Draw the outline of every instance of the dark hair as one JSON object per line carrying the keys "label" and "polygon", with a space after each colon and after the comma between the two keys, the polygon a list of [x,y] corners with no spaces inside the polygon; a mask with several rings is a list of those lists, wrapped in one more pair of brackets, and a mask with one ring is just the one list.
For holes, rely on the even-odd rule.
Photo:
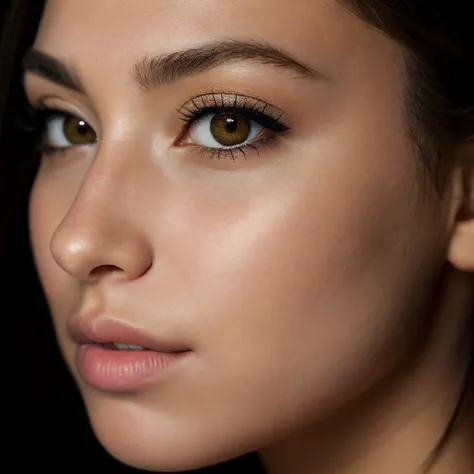
{"label": "dark hair", "polygon": [[[38,161],[31,158],[33,151],[33,141],[16,129],[13,118],[23,100],[20,63],[21,57],[33,41],[44,5],[44,1],[12,0],[9,6],[3,4],[0,53],[0,197],[2,204],[0,211],[0,262],[9,279],[4,288],[3,305],[16,307],[15,314],[35,316],[25,324],[17,323],[22,333],[22,342],[39,348],[42,359],[35,360],[28,369],[38,377],[29,384],[22,380],[20,388],[37,392],[37,386],[49,386],[47,394],[42,399],[39,392],[27,416],[41,424],[46,420],[36,413],[47,413],[47,422],[62,431],[57,440],[66,432],[77,440],[80,436],[83,445],[88,447],[88,455],[102,460],[108,470],[113,462],[101,457],[86,424],[85,415],[72,416],[66,423],[64,417],[70,406],[79,406],[80,402],[70,381],[55,344],[47,307],[35,269],[29,245],[27,222],[28,194],[36,172]],[[363,19],[398,42],[402,49],[405,60],[406,91],[405,99],[408,130],[417,153],[421,167],[429,178],[426,182],[435,189],[442,185],[450,169],[453,150],[457,145],[474,138],[474,31],[468,3],[464,0],[338,0]],[[474,312],[467,333],[468,337],[464,346],[468,366],[462,391],[451,421],[427,465],[428,470],[442,451],[465,410],[469,408],[474,398]],[[231,465],[243,472],[257,472],[260,468],[255,460],[245,457]],[[19,288],[28,288],[28,296],[19,300],[13,296]],[[39,450],[35,456],[47,455],[45,467],[51,468],[52,456]],[[101,468],[95,463],[94,468]]]}

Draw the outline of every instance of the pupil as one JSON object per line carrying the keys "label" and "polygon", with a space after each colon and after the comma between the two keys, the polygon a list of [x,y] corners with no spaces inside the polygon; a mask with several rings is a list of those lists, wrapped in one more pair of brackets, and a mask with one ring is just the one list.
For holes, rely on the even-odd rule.
{"label": "pupil", "polygon": [[87,124],[83,121],[79,121],[77,125],[77,132],[82,135],[87,135],[88,131],[88,128]]}
{"label": "pupil", "polygon": [[235,133],[238,129],[239,125],[238,120],[234,117],[230,116],[225,119],[225,124],[226,132],[230,134],[231,134]]}

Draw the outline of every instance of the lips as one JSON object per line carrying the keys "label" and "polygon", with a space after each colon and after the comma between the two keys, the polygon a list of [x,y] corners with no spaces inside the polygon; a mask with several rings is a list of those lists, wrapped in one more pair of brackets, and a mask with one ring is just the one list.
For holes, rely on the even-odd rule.
{"label": "lips", "polygon": [[187,352],[191,349],[185,347],[181,344],[170,341],[159,340],[138,329],[123,322],[108,318],[102,318],[98,317],[94,318],[93,324],[84,318],[79,317],[71,319],[68,323],[67,330],[70,338],[79,345],[94,344],[106,345],[113,348],[125,350],[125,346],[130,346],[134,351],[138,348],[163,353],[176,353]]}

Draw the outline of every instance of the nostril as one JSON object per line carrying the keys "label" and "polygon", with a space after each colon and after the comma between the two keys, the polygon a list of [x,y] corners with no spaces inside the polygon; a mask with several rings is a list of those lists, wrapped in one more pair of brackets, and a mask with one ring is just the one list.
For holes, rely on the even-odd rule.
{"label": "nostril", "polygon": [[113,265],[101,265],[96,267],[90,272],[90,276],[98,278],[111,273],[121,272],[124,271],[117,266]]}

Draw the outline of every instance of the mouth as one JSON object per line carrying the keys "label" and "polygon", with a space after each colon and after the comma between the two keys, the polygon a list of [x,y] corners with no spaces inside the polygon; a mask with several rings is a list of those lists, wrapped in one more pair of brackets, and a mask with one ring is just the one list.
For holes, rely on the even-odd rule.
{"label": "mouth", "polygon": [[69,321],[67,329],[71,340],[77,344],[76,357],[76,367],[82,379],[88,386],[103,392],[114,392],[123,393],[145,389],[151,385],[161,383],[180,372],[193,351],[183,344],[170,339],[159,339],[145,331],[131,326],[124,322],[113,319],[98,317],[94,318],[93,324],[87,319],[78,317]]}
{"label": "mouth", "polygon": [[[112,350],[123,351],[153,351],[153,349],[146,347],[134,344],[129,343],[117,342],[114,342],[107,343],[97,343],[106,349]],[[178,354],[188,352],[187,350],[174,350],[172,351],[158,351],[160,352],[172,354]]]}

